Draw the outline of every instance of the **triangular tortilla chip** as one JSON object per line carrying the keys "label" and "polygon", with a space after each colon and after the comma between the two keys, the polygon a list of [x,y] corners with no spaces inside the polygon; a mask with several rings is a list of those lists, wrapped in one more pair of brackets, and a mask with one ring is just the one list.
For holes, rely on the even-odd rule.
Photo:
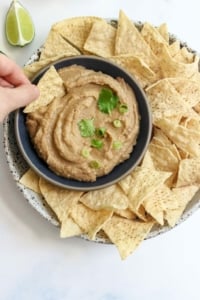
{"label": "triangular tortilla chip", "polygon": [[168,137],[178,148],[184,151],[189,153],[192,157],[199,157],[200,155],[200,145],[199,147],[200,139],[200,132],[197,131],[192,129],[185,128],[185,127],[178,124],[169,119],[161,119],[156,121],[156,124]]}
{"label": "triangular tortilla chip", "polygon": [[80,52],[66,41],[59,33],[52,29],[49,33],[49,34],[45,42],[41,52],[40,59],[41,60],[47,59],[53,57],[60,56],[64,55],[65,57],[67,56],[80,55]]}
{"label": "triangular tortilla chip", "polygon": [[109,59],[113,61],[127,70],[130,74],[134,76],[140,85],[144,88],[152,84],[158,79],[156,74],[149,67],[140,57],[132,55],[119,55],[117,56],[109,57]]}
{"label": "triangular tortilla chip", "polygon": [[70,190],[56,186],[42,178],[40,178],[39,185],[42,194],[45,200],[55,213],[61,222],[66,221],[72,207],[74,207],[79,200],[81,195],[82,195],[82,192]]}
{"label": "triangular tortilla chip", "polygon": [[181,96],[184,101],[191,107],[193,107],[199,102],[200,96],[200,86],[199,82],[194,80],[182,78],[168,78],[169,82],[173,85],[176,90]]}
{"label": "triangular tortilla chip", "polygon": [[174,87],[170,82],[168,79],[162,79],[150,86],[146,89],[147,96],[149,100],[153,116],[153,121],[155,125],[157,123],[155,122],[159,119],[177,116],[181,117],[186,116],[194,116],[198,117],[197,115],[187,102],[186,104],[184,100]]}
{"label": "triangular tortilla chip", "polygon": [[80,203],[76,204],[76,206],[75,204],[71,210],[70,215],[75,222],[77,224],[81,227],[91,240],[95,240],[96,235],[101,229],[106,222],[110,219],[113,213],[112,211],[101,210],[97,211],[92,210],[84,205]]}
{"label": "triangular tortilla chip", "polygon": [[189,52],[187,48],[186,47],[182,47],[176,54],[175,56],[174,54],[174,59],[178,61],[179,62],[185,63],[188,64],[186,63],[190,64],[194,62],[195,55],[194,54],[194,53]]}
{"label": "triangular tortilla chip", "polygon": [[33,112],[40,108],[41,107],[46,106],[50,103],[57,97],[61,97],[65,95],[65,90],[63,82],[61,78],[58,74],[54,66],[51,66],[46,72],[40,80],[37,86],[38,86],[40,92],[40,96],[34,101],[27,105],[25,109],[24,108],[24,113],[28,113]]}
{"label": "triangular tortilla chip", "polygon": [[200,185],[200,158],[198,157],[196,158],[190,158],[181,160],[179,167],[178,176],[176,186],[179,187],[190,185]]}
{"label": "triangular tortilla chip", "polygon": [[165,207],[163,203],[164,201],[168,200],[171,195],[171,191],[167,186],[163,184],[151,194],[151,196],[145,199],[143,203],[143,205],[147,213],[153,217],[160,225],[164,225],[164,213]]}
{"label": "triangular tortilla chip", "polygon": [[145,22],[142,28],[141,33],[142,36],[146,42],[148,44],[155,55],[158,55],[160,50],[161,45],[169,46],[166,40],[162,37],[157,29],[149,23]]}
{"label": "triangular tortilla chip", "polygon": [[60,235],[61,238],[66,238],[76,236],[78,236],[84,233],[84,230],[79,227],[73,220],[72,218],[68,217],[67,218],[63,220],[61,224]]}
{"label": "triangular tortilla chip", "polygon": [[178,77],[189,78],[193,76],[194,74],[198,72],[199,57],[195,55],[193,62],[191,63],[185,63],[177,61],[174,57],[172,57],[168,48],[164,45],[161,46],[158,57],[160,61],[160,64],[159,64],[163,78],[174,77]]}
{"label": "triangular tortilla chip", "polygon": [[78,50],[82,51],[84,50],[83,48],[86,40],[89,34],[93,24],[95,22],[103,19],[96,17],[89,17],[86,16],[82,17],[76,17],[68,19],[66,19],[55,24],[54,23],[53,29],[58,32],[63,36],[63,38],[70,42],[72,45],[78,48]]}
{"label": "triangular tortilla chip", "polygon": [[39,186],[39,178],[40,178],[37,173],[30,168],[29,170],[28,168],[28,171],[24,173],[22,177],[20,178],[19,182],[25,186],[26,187],[32,190],[37,193],[41,193]]}
{"label": "triangular tortilla chip", "polygon": [[168,28],[166,23],[162,23],[157,29],[160,34],[165,40],[169,45],[169,35]]}
{"label": "triangular tortilla chip", "polygon": [[131,177],[132,183],[128,185],[130,186],[127,195],[129,199],[129,208],[135,213],[136,213],[143,202],[146,198],[150,197],[151,194],[165,182],[167,178],[171,176],[171,172],[163,172],[150,169],[148,168],[138,167],[132,172]]}
{"label": "triangular tortilla chip", "polygon": [[80,202],[84,204],[86,206],[94,210],[99,210],[104,209],[108,210],[121,209],[126,209],[128,206],[128,198],[119,186],[115,184],[105,188],[98,190],[90,191],[86,193],[80,198]]}
{"label": "triangular tortilla chip", "polygon": [[84,45],[84,50],[88,51],[89,52],[98,56],[106,57],[113,56],[114,54],[115,43],[116,29],[105,21],[101,20],[102,21],[95,21],[93,25],[90,32]]}
{"label": "triangular tortilla chip", "polygon": [[143,158],[141,165],[141,167],[152,169],[155,169],[155,167],[150,153],[149,150],[147,150]]}
{"label": "triangular tortilla chip", "polygon": [[152,228],[154,224],[154,221],[143,222],[134,220],[130,220],[116,216],[113,216],[103,227],[104,232],[106,233],[109,238],[116,246],[117,247],[121,257],[121,259],[124,259],[134,251],[144,239],[145,239]]}
{"label": "triangular tortilla chip", "polygon": [[115,211],[114,209],[114,214],[115,214],[121,217],[131,220],[135,220],[137,218],[136,214],[135,214],[129,209],[116,209]]}
{"label": "triangular tortilla chip", "polygon": [[170,55],[172,58],[175,57],[180,50],[181,48],[180,41],[178,40],[173,41],[168,47],[168,50]]}
{"label": "triangular tortilla chip", "polygon": [[116,36],[115,49],[115,55],[128,54],[135,56],[137,56],[143,60],[146,64],[150,66],[150,68],[154,70],[156,68],[157,70],[157,59],[151,49],[142,36],[139,31],[134,24],[125,14],[122,10],[119,13],[118,24]]}
{"label": "triangular tortilla chip", "polygon": [[152,143],[150,143],[148,148],[155,167],[155,169],[162,171],[171,172],[175,172],[178,170],[179,162],[179,158],[175,155],[171,149],[173,146],[173,145],[168,146],[164,146],[156,145]]}
{"label": "triangular tortilla chip", "polygon": [[195,194],[198,190],[199,186],[192,185],[190,186],[182,187],[173,189],[171,197],[168,198],[163,204],[165,207],[165,212],[164,216],[168,223],[171,227],[175,226],[175,225],[180,218],[184,211],[187,205],[192,199]]}
{"label": "triangular tortilla chip", "polygon": [[53,62],[55,62],[60,59],[63,58],[64,58],[64,54],[56,56],[43,60],[36,61],[30,64],[26,65],[23,69],[25,75],[31,80],[32,80],[35,75],[41,70],[45,67],[49,65]]}

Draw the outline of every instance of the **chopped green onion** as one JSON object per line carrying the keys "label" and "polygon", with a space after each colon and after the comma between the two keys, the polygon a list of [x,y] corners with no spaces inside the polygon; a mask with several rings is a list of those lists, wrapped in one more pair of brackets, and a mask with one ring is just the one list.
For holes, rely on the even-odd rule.
{"label": "chopped green onion", "polygon": [[91,142],[91,146],[95,148],[100,149],[103,147],[103,141],[101,140],[96,139],[92,139]]}
{"label": "chopped green onion", "polygon": [[105,136],[106,130],[106,128],[102,127],[98,128],[96,128],[95,133],[97,136],[101,138]]}
{"label": "chopped green onion", "polygon": [[120,120],[118,119],[114,120],[113,123],[114,127],[119,128],[123,125],[122,124]]}
{"label": "chopped green onion", "polygon": [[90,156],[90,152],[88,148],[83,148],[81,152],[81,154],[84,158],[88,158]]}
{"label": "chopped green onion", "polygon": [[127,111],[128,113],[128,106],[125,104],[120,104],[118,110],[119,108],[119,112],[122,114],[126,113]]}
{"label": "chopped green onion", "polygon": [[114,141],[112,147],[113,145],[113,149],[118,150],[122,148],[122,142],[120,141]]}
{"label": "chopped green onion", "polygon": [[92,160],[94,161],[90,161],[89,166],[94,169],[96,169],[100,168],[100,163],[98,161]]}

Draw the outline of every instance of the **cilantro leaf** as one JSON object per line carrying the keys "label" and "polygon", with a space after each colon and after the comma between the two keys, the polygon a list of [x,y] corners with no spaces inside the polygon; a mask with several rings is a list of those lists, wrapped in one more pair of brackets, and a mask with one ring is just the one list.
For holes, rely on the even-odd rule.
{"label": "cilantro leaf", "polygon": [[100,149],[103,147],[103,141],[101,140],[96,139],[92,139],[91,142],[91,146],[95,148]]}
{"label": "cilantro leaf", "polygon": [[106,132],[106,128],[104,127],[98,127],[100,128],[96,128],[95,131],[96,136],[102,138],[105,136]]}
{"label": "cilantro leaf", "polygon": [[84,137],[89,137],[93,136],[95,132],[95,128],[93,123],[94,119],[82,119],[82,120],[78,122],[78,126],[80,131],[81,136]]}
{"label": "cilantro leaf", "polygon": [[97,102],[99,110],[104,113],[109,114],[110,114],[113,109],[116,108],[117,105],[119,100],[118,96],[113,93],[112,90],[106,88],[102,88],[102,89],[99,95],[98,102]]}

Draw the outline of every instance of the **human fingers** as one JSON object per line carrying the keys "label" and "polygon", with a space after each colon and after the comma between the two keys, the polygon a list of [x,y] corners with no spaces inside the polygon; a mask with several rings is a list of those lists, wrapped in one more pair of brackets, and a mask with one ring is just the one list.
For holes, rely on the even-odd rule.
{"label": "human fingers", "polygon": [[13,85],[4,79],[0,77],[0,86],[3,87],[11,87],[9,88],[15,87]]}
{"label": "human fingers", "polygon": [[0,54],[0,77],[2,78],[9,83],[15,86],[20,86],[18,85],[29,83],[29,81],[28,79],[23,72],[23,70],[13,61],[6,56],[2,54]]}
{"label": "human fingers", "polygon": [[34,100],[39,96],[39,91],[37,87],[36,86],[29,83],[29,84],[20,85],[19,87],[13,88],[4,88],[0,87],[0,122],[1,120],[2,122],[6,115],[7,115],[12,111],[20,107],[26,106],[28,104]]}

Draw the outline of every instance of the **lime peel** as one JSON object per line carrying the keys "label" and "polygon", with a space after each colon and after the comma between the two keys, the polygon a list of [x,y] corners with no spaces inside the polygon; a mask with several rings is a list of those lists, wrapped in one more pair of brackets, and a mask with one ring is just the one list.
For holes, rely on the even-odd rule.
{"label": "lime peel", "polygon": [[5,27],[6,33],[6,37],[9,43],[14,46],[20,46],[22,47],[30,43],[33,39],[35,35],[35,30],[33,22],[29,13],[21,4],[21,3],[16,0],[13,0],[11,4],[7,13],[6,18]]}

